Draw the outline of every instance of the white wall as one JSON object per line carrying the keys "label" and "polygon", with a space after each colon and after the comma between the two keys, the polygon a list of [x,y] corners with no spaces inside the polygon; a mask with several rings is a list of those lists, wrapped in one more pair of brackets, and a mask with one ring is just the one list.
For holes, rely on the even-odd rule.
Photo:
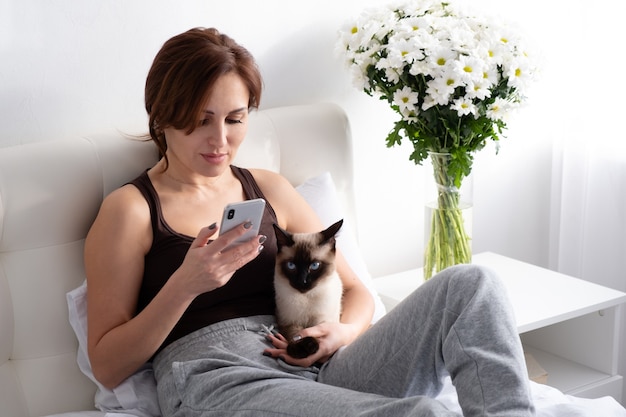
{"label": "white wall", "polygon": [[[425,170],[408,162],[408,148],[387,149],[383,141],[395,118],[386,105],[354,89],[334,51],[336,30],[348,19],[382,0],[320,0],[313,2],[240,0],[235,2],[139,0],[0,0],[0,146],[90,134],[113,127],[131,133],[143,133],[146,119],[142,103],[145,76],[155,54],[166,39],[193,26],[215,26],[249,48],[258,59],[265,78],[266,88],[262,108],[319,100],[337,102],[347,110],[352,124],[355,148],[359,220],[358,227],[362,248],[371,270],[376,276],[421,265],[423,211],[422,192]],[[542,79],[533,91],[530,105],[511,121],[508,136],[503,142],[499,156],[490,148],[478,155],[475,166],[474,251],[490,250],[542,265],[548,264],[548,229],[552,139],[567,118],[553,103],[564,92],[555,69],[565,62],[562,36],[573,33],[572,21],[563,19],[561,9],[542,0],[473,0],[474,6],[520,24],[549,58]]]}

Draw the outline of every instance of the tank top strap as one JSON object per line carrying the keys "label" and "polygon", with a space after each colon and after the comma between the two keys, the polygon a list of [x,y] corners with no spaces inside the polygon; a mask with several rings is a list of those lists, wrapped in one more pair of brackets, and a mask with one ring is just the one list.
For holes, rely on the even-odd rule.
{"label": "tank top strap", "polygon": [[157,236],[157,231],[162,229],[161,225],[162,223],[162,211],[159,198],[155,189],[148,176],[148,171],[146,170],[139,176],[129,183],[137,188],[143,196],[148,204],[150,212],[151,223],[154,236]]}
{"label": "tank top strap", "polygon": [[[238,167],[234,166],[231,166],[231,169],[234,174],[240,181],[242,185],[245,195],[247,199],[261,198],[267,200],[254,178],[248,169]],[[266,207],[270,213],[272,217],[274,222],[276,222],[276,215],[272,206],[269,203]]]}

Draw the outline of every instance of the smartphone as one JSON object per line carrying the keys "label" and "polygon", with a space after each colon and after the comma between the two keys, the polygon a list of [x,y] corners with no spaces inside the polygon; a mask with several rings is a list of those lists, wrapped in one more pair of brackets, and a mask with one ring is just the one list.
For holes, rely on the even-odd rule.
{"label": "smartphone", "polygon": [[240,243],[246,242],[258,235],[266,202],[260,198],[240,202],[228,204],[224,209],[223,215],[220,228],[220,235],[243,223],[250,221],[252,226],[247,232],[227,247],[229,248]]}

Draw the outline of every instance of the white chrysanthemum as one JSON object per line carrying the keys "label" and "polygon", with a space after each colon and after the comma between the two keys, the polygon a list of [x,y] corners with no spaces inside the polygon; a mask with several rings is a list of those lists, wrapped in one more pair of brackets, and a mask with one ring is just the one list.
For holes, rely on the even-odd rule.
{"label": "white chrysanthemum", "polygon": [[483,79],[487,80],[487,82],[491,85],[495,85],[498,83],[499,79],[499,75],[498,70],[496,65],[489,65],[483,74]]}
{"label": "white chrysanthemum", "polygon": [[403,120],[404,120],[410,123],[416,123],[418,120],[418,109],[415,107],[411,109],[405,108],[400,110]]}
{"label": "white chrysanthemum", "polygon": [[457,111],[459,116],[463,116],[471,114],[474,116],[476,116],[478,112],[477,106],[469,99],[463,97],[457,99],[453,101],[451,108]]}
{"label": "white chrysanthemum", "polygon": [[387,48],[388,55],[387,57],[389,64],[398,68],[402,68],[406,65],[411,65],[413,62],[424,59],[423,53],[416,39],[411,37],[407,38],[396,34],[389,39]]}
{"label": "white chrysanthemum", "polygon": [[362,91],[370,88],[369,81],[362,69],[356,66],[349,67],[349,69],[353,85],[356,89]]}
{"label": "white chrysanthemum", "polygon": [[508,79],[507,83],[508,85],[517,89],[525,89],[531,80],[534,69],[531,62],[525,54],[516,56],[504,63],[505,71],[505,75]]}
{"label": "white chrysanthemum", "polygon": [[493,85],[486,77],[481,79],[473,82],[465,86],[465,98],[473,100],[474,99],[483,100],[491,96],[491,88]]}
{"label": "white chrysanthemum", "polygon": [[487,68],[484,61],[474,56],[461,55],[454,63],[454,71],[460,78],[462,83],[466,85],[471,85],[480,83],[484,78],[484,74]]}
{"label": "white chrysanthemum", "polygon": [[456,87],[457,78],[456,80],[452,73],[448,73],[450,76],[437,77],[427,82],[427,87],[426,92],[428,97],[429,97],[438,105],[444,106],[449,104],[451,96],[452,96]]}
{"label": "white chrysanthemum", "polygon": [[512,107],[510,102],[504,99],[500,98],[496,98],[494,102],[488,108],[486,114],[487,117],[492,120],[501,120],[503,121],[506,117],[507,113],[511,110]]}
{"label": "white chrysanthemum", "polygon": [[445,34],[446,40],[449,48],[456,51],[462,55],[474,55],[474,50],[477,44],[474,33],[466,23],[464,20],[451,27],[445,32],[442,31],[442,34]]}
{"label": "white chrysanthemum", "polygon": [[400,89],[395,91],[393,97],[393,102],[398,105],[401,110],[405,109],[410,110],[414,110],[417,104],[419,99],[419,95],[415,92],[408,86],[404,86],[404,87]]}
{"label": "white chrysanthemum", "polygon": [[398,83],[400,79],[400,72],[402,71],[402,67],[397,66],[387,58],[380,58],[375,64],[375,69],[384,71],[386,77],[388,81],[394,84]]}
{"label": "white chrysanthemum", "polygon": [[424,52],[427,55],[426,62],[427,67],[425,68],[423,73],[435,77],[447,72],[454,63],[458,56],[456,52],[447,48],[440,47]]}

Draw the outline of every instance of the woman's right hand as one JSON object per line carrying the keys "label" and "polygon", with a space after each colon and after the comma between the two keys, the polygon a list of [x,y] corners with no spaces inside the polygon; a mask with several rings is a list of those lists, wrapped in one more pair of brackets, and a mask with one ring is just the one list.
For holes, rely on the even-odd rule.
{"label": "woman's right hand", "polygon": [[235,240],[246,233],[250,227],[249,223],[243,223],[221,235],[210,243],[210,238],[217,233],[218,229],[216,224],[203,228],[192,243],[181,266],[174,275],[184,281],[184,288],[194,296],[222,287],[230,280],[236,271],[258,256],[263,247],[262,245],[267,237],[260,235],[246,242],[227,248]]}

